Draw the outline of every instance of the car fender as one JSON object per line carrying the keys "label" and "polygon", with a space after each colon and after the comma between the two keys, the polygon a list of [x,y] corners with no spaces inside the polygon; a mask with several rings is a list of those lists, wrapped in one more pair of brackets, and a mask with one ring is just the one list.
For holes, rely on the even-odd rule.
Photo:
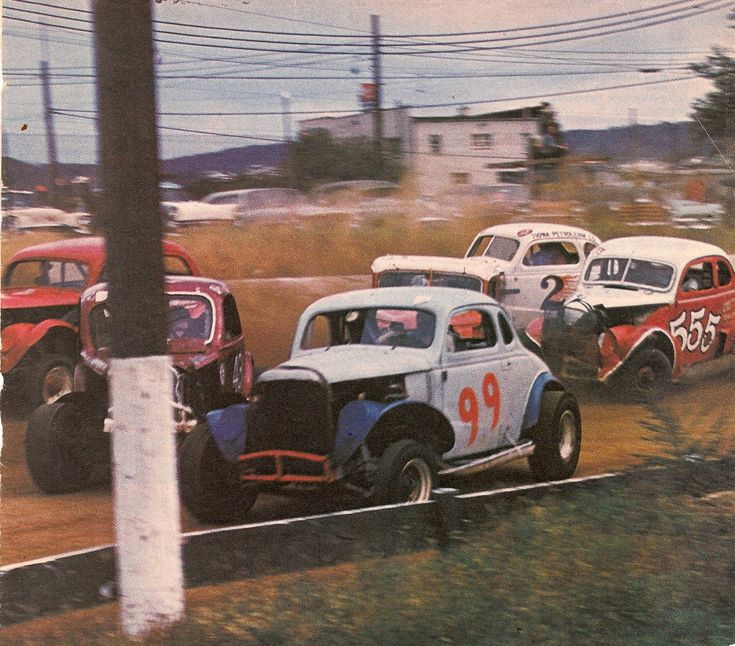
{"label": "car fender", "polygon": [[617,350],[618,356],[612,361],[604,361],[610,357],[603,358],[603,367],[600,372],[600,377],[604,382],[625,363],[634,353],[638,348],[647,343],[654,343],[655,347],[661,347],[672,361],[672,368],[676,376],[678,369],[678,365],[676,348],[667,331],[660,327],[642,328],[631,325],[623,325],[610,328],[609,332],[614,336],[617,343]]}
{"label": "car fender", "polygon": [[530,322],[525,331],[528,338],[530,340],[537,346],[540,348],[541,344],[544,319],[543,317],[538,317]]}
{"label": "car fender", "polygon": [[[340,412],[337,424],[337,432],[334,449],[330,458],[333,465],[341,464],[351,457],[358,447],[365,441],[376,426],[389,415],[405,413],[414,418],[422,411],[445,419],[442,412],[423,402],[407,399],[388,403],[384,403],[367,400],[355,400],[347,403]],[[443,451],[449,450],[453,444],[454,438],[451,426],[447,420],[445,430],[451,437],[444,437],[445,433],[438,438]]]}
{"label": "car fender", "polygon": [[53,330],[66,329],[74,335],[78,335],[78,327],[60,319],[47,319],[37,324],[27,323],[20,323],[12,324],[3,329],[2,370],[4,374],[13,369],[29,350]]}
{"label": "car fender", "polygon": [[524,431],[535,426],[538,421],[540,413],[542,397],[545,390],[549,389],[554,390],[564,390],[564,386],[549,371],[543,371],[535,379],[529,394],[523,419],[523,429]]}
{"label": "car fender", "polygon": [[207,413],[206,418],[211,433],[222,456],[229,462],[236,463],[245,450],[246,430],[246,412],[249,404],[240,403]]}

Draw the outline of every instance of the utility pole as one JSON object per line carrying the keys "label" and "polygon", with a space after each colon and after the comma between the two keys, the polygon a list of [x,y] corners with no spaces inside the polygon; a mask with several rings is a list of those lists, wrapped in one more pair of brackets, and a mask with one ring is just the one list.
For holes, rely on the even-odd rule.
{"label": "utility pole", "polygon": [[283,137],[285,142],[291,141],[291,95],[285,92],[280,94],[281,102],[282,119],[283,129]]}
{"label": "utility pole", "polygon": [[382,81],[380,51],[380,36],[379,15],[371,15],[372,52],[373,81],[375,88],[373,110],[373,137],[379,162],[382,166],[383,115],[382,114]]}
{"label": "utility pole", "polygon": [[47,151],[47,159],[49,171],[49,192],[52,205],[56,206],[58,201],[57,196],[58,162],[51,95],[48,62],[45,60],[40,62],[40,73],[42,84],[44,119],[46,131]]}
{"label": "utility pole", "polygon": [[118,594],[123,633],[138,640],[156,629],[179,620],[183,615],[183,578],[180,542],[180,511],[178,494],[172,402],[173,380],[167,349],[167,307],[164,294],[161,220],[158,189],[158,159],[151,0],[94,0],[94,17],[98,121],[102,186],[102,222],[106,240],[109,289],[108,302],[113,325],[111,342],[112,358],[109,371],[112,423],[113,506],[115,519]]}

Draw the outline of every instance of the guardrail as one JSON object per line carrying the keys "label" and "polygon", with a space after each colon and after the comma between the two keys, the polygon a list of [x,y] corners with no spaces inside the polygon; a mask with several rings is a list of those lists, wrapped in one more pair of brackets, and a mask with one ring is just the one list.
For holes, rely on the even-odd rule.
{"label": "guardrail", "polygon": [[[625,474],[609,473],[594,476],[460,495],[453,489],[437,489],[429,502],[378,507],[192,532],[182,534],[182,551],[187,588],[331,565],[369,556],[398,554],[433,548],[448,549],[466,520],[482,522],[488,514],[488,506],[519,497],[537,497],[571,487],[588,486]],[[108,545],[0,567],[0,625],[4,626],[38,617],[106,603],[116,599],[115,580],[115,545]]]}

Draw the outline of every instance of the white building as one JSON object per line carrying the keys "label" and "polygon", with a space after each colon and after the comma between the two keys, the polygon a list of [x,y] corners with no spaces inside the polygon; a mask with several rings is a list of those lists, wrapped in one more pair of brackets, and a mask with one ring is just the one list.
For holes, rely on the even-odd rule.
{"label": "white building", "polygon": [[[430,195],[446,191],[457,185],[490,186],[505,183],[531,183],[533,177],[538,178],[543,174],[539,159],[560,157],[564,152],[557,122],[549,104],[543,103],[536,106],[470,116],[464,108],[455,116],[422,117],[410,116],[407,107],[383,110],[383,130],[385,142],[392,142],[395,150],[403,153],[409,171],[420,193]],[[341,117],[323,117],[299,122],[301,133],[325,129],[335,138],[371,137],[373,130],[372,112],[365,112]]]}

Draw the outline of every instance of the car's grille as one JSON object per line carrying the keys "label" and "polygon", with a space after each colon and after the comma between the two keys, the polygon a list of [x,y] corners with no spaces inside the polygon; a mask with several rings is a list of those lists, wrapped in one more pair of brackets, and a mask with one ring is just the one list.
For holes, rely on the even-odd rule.
{"label": "car's grille", "polygon": [[289,380],[278,380],[258,384],[255,401],[248,409],[247,418],[246,453],[276,449],[327,455],[333,448],[335,435],[330,408],[328,386],[315,381]]}

